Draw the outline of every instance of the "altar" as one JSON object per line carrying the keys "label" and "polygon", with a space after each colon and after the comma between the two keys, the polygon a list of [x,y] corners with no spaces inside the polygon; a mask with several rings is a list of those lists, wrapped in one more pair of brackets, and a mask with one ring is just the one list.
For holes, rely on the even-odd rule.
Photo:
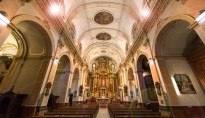
{"label": "altar", "polygon": [[110,103],[110,98],[96,98],[98,104],[106,104]]}
{"label": "altar", "polygon": [[92,68],[90,76],[91,80],[90,82],[90,86],[91,96],[96,97],[94,98],[99,98],[98,101],[101,102],[108,101],[110,100],[105,98],[112,98],[116,96],[117,90],[117,86],[116,88],[117,83],[117,79],[115,65],[109,58],[105,57],[100,57],[92,64]]}
{"label": "altar", "polygon": [[108,104],[109,102],[110,104],[110,98],[96,98],[97,102],[99,105],[99,107],[104,108],[106,108]]}

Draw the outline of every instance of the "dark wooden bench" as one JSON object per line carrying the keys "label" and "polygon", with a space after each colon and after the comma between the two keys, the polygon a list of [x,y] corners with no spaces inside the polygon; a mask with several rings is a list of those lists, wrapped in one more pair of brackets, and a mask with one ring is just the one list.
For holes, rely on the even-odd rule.
{"label": "dark wooden bench", "polygon": [[115,118],[163,118],[160,116],[146,115],[145,115],[116,115]]}
{"label": "dark wooden bench", "polygon": [[92,113],[93,111],[95,118],[99,110],[99,105],[97,104],[84,104],[82,105],[75,106],[69,107],[64,108],[66,109],[58,109],[62,111],[62,110],[73,111],[75,110],[76,111],[90,110],[92,110]]}
{"label": "dark wooden bench", "polygon": [[45,117],[47,115],[89,115],[90,117],[91,118],[95,118],[95,115],[93,111],[89,110],[63,110],[65,111],[58,110],[60,111],[56,111],[48,112],[44,113]]}
{"label": "dark wooden bench", "polygon": [[90,118],[90,116],[88,115],[81,115],[77,114],[79,115],[69,115],[65,116],[59,115],[53,115],[39,116],[32,116],[32,118]]}
{"label": "dark wooden bench", "polygon": [[153,112],[152,110],[148,110],[144,108],[139,109],[139,108],[128,105],[114,104],[115,105],[111,104],[113,105],[108,105],[108,110],[111,118],[135,118],[135,117],[137,118],[142,117],[140,118],[145,117],[152,117],[157,118],[161,117],[161,114],[158,112]]}

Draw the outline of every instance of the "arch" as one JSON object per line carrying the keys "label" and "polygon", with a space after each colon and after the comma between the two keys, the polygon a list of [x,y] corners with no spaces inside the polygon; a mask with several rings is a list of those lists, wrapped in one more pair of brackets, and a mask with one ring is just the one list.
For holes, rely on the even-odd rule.
{"label": "arch", "polygon": [[[137,57],[137,61],[136,61],[136,69],[137,71],[144,71],[143,67],[142,67],[142,64],[144,62],[144,65],[146,60],[148,60],[148,57],[147,57],[148,56],[142,53],[142,54],[141,54]],[[146,65],[149,66],[149,65]],[[147,63],[148,64],[148,63]],[[145,70],[146,70],[146,69]]]}
{"label": "arch", "polygon": [[[203,84],[204,79],[205,79],[203,75],[205,74],[202,70],[205,68],[201,65],[205,59],[205,53],[204,55],[205,49],[205,48],[204,44],[194,29],[190,29],[190,25],[194,23],[194,18],[191,17],[187,15],[178,15],[173,17],[167,19],[160,29],[155,38],[153,44],[153,54],[157,57],[161,57],[164,59],[160,60],[156,60],[160,63],[158,63],[159,70],[162,72],[159,72],[164,80],[164,84],[167,89],[167,90],[170,97],[180,100],[179,101],[175,101],[174,99],[170,99],[170,103],[174,105],[179,105],[177,104],[184,105],[189,103],[187,102],[181,102],[182,98],[184,100],[188,100],[194,101],[190,104],[195,105],[200,103],[198,102],[193,102],[199,99],[198,94],[202,94],[205,89],[205,84]],[[186,76],[186,81],[190,81],[194,83],[190,83],[189,83],[191,87],[182,87],[177,80],[176,77],[183,77],[183,81]],[[191,93],[195,93],[195,95],[189,95],[189,100],[186,95],[185,97],[183,94],[188,92]],[[197,93],[196,93],[195,89],[197,88],[202,91]],[[195,83],[198,79],[199,84]],[[169,94],[169,93],[173,93],[173,92],[177,94]],[[177,95],[181,95],[180,97]]]}
{"label": "arch", "polygon": [[105,47],[107,45],[108,45],[114,49],[112,50],[116,50],[120,56],[125,57],[125,54],[122,53],[123,51],[120,47],[115,44],[111,43],[107,42],[109,43],[94,43],[90,45],[86,48],[84,52],[85,52],[83,56],[83,57],[87,57],[88,53],[89,55],[90,50],[94,49],[96,47],[100,47],[98,46]]}
{"label": "arch", "polygon": [[[55,49],[53,37],[51,32],[49,26],[44,23],[40,18],[28,15],[18,15],[16,16],[11,19],[11,23],[13,23],[15,28],[17,28],[17,30],[14,30],[14,33],[17,34],[23,34],[21,35],[25,38],[29,38],[25,36],[25,32],[23,32],[25,29],[23,31],[20,29],[19,28],[17,25],[20,23],[31,23],[33,25],[38,25],[39,30],[44,32],[42,33],[45,34],[46,34],[47,39],[45,39],[46,41],[47,47],[47,51],[49,51],[49,53],[53,53],[49,55],[54,55],[54,51],[53,50]],[[27,46],[26,48],[28,48]]]}
{"label": "arch", "polygon": [[80,73],[78,68],[76,67],[74,70],[73,75],[71,89],[71,93],[75,96],[73,97],[77,97],[78,92],[77,94],[78,91],[79,93],[78,88],[79,84],[78,86],[79,82],[79,80],[80,74],[79,76]]}
{"label": "arch", "polygon": [[36,17],[31,16],[27,15],[20,15],[15,17],[10,21],[12,22],[11,26],[13,27],[12,33],[17,40],[17,41],[20,45],[19,50],[18,56],[19,58],[14,59],[14,63],[12,66],[12,71],[10,71],[9,80],[5,79],[4,78],[3,84],[6,84],[12,81],[12,84],[6,88],[1,87],[3,88],[0,89],[4,92],[8,91],[9,88],[10,90],[10,86],[15,86],[14,91],[21,94],[28,94],[29,97],[25,98],[28,102],[24,104],[26,104],[35,105],[41,90],[43,86],[44,80],[48,71],[48,67],[50,63],[53,63],[50,60],[53,54],[53,47],[54,47],[51,33],[49,30],[41,20]]}
{"label": "arch", "polygon": [[[54,108],[52,107],[58,106],[58,108],[61,108],[65,106],[64,102],[65,103],[67,99],[68,94],[69,95],[68,91],[68,87],[70,75],[71,64],[70,64],[71,62],[68,56],[64,53],[65,54],[61,54],[60,57],[59,61],[53,62],[58,63],[57,69],[55,75],[51,94],[50,94],[47,106],[48,106],[49,110],[51,110]],[[57,99],[58,97],[58,101],[56,101]]]}
{"label": "arch", "polygon": [[141,96],[142,102],[145,102],[146,103],[150,101],[158,102],[157,95],[155,90],[154,83],[152,76],[151,70],[150,69],[150,65],[149,65],[147,56],[143,54],[140,54],[138,58],[136,64],[137,64],[136,68],[137,66],[137,76],[139,83],[139,85],[141,93],[140,92]]}
{"label": "arch", "polygon": [[54,96],[58,96],[62,97],[62,93],[65,93],[62,91],[66,91],[68,89],[63,88],[63,85],[68,86],[67,84],[68,84],[69,75],[70,71],[70,60],[67,55],[61,55],[60,59],[58,63],[58,65],[55,76],[53,85],[52,89],[52,93]]}
{"label": "arch", "polygon": [[152,49],[153,49],[152,51],[154,56],[156,56],[161,53],[160,50],[157,50],[161,48],[156,48],[161,44],[157,44],[160,43],[162,41],[165,35],[163,34],[166,34],[174,24],[176,20],[177,21],[180,21],[178,20],[185,21],[190,24],[193,24],[195,21],[195,19],[191,16],[184,14],[178,14],[178,15],[171,17],[167,18],[158,31],[155,36],[156,36],[153,41]]}

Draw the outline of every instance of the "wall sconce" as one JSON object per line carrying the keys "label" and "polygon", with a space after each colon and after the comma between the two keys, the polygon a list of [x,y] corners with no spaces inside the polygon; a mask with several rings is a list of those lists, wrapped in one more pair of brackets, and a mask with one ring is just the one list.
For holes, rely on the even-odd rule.
{"label": "wall sconce", "polygon": [[53,15],[57,15],[60,11],[60,5],[56,3],[53,3],[50,7],[50,11]]}
{"label": "wall sconce", "polygon": [[201,14],[196,18],[194,23],[193,23],[187,28],[192,29],[193,29],[199,25],[199,23],[204,22],[205,22],[205,10],[201,10],[200,12]]}
{"label": "wall sconce", "polygon": [[0,11],[0,25],[5,26],[6,26],[11,22],[1,13],[4,11]]}
{"label": "wall sconce", "polygon": [[149,64],[153,64],[154,62],[154,58],[149,58],[148,63]]}
{"label": "wall sconce", "polygon": [[199,22],[203,19],[205,18],[205,10],[201,10],[200,12],[202,13],[197,17],[195,21]]}
{"label": "wall sconce", "polygon": [[160,97],[162,95],[161,90],[160,83],[159,82],[155,82],[155,86],[157,90],[157,93]]}
{"label": "wall sconce", "polygon": [[60,62],[59,61],[58,58],[55,58],[54,61],[56,64]]}
{"label": "wall sconce", "polygon": [[52,84],[53,83],[49,82],[46,84],[45,95],[46,96],[48,96],[51,88]]}

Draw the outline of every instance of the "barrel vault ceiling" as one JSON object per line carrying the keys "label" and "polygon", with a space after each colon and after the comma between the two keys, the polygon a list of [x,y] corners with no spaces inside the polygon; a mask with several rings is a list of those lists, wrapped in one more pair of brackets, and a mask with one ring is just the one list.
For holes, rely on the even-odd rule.
{"label": "barrel vault ceiling", "polygon": [[118,66],[126,58],[127,52],[132,45],[134,41],[133,36],[133,25],[135,26],[134,29],[135,30],[140,27],[140,23],[143,19],[140,14],[142,14],[143,9],[144,9],[143,5],[145,0],[60,0],[62,6],[64,10],[64,17],[72,23],[75,28],[75,33],[74,43],[81,53],[81,56],[86,63],[90,65],[96,58],[103,56],[109,57],[115,61]]}

